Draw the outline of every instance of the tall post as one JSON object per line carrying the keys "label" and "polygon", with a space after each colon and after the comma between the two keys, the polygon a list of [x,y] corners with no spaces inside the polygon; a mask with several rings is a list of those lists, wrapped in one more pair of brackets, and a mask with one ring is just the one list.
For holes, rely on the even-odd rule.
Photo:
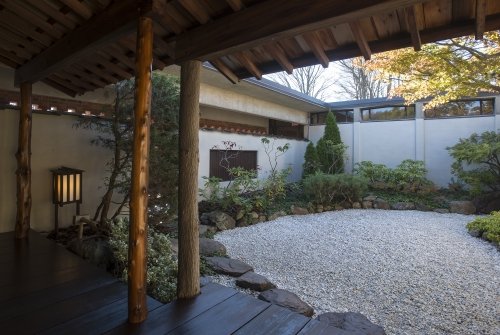
{"label": "tall post", "polygon": [[17,208],[15,232],[15,237],[19,239],[23,239],[27,237],[30,229],[30,214],[32,201],[31,192],[31,141],[32,119],[32,83],[26,82],[21,84],[20,90],[21,94],[21,105],[19,122],[18,145],[18,150],[16,154],[17,162],[17,169],[16,173],[17,185]]}
{"label": "tall post", "polygon": [[201,65],[201,61],[186,61],[181,64],[181,85],[179,127],[179,194],[178,223],[179,247],[177,293],[178,298],[190,298],[200,293],[199,274],[199,238],[198,215],[198,205],[197,201],[198,187],[199,143],[199,98]]}
{"label": "tall post", "polygon": [[128,270],[128,319],[130,323],[139,323],[147,319],[146,288],[147,256],[147,221],[149,154],[150,130],[151,88],[152,57],[153,43],[153,24],[151,18],[141,16],[138,22],[136,60],[134,123],[133,150],[131,186],[130,211],[129,251]]}

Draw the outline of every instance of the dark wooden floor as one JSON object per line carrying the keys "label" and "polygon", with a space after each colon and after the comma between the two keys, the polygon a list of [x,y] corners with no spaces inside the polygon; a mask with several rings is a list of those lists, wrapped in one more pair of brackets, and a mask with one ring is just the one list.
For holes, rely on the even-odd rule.
{"label": "dark wooden floor", "polygon": [[202,289],[202,293],[194,299],[176,301],[169,304],[163,304],[151,298],[148,299],[149,316],[147,320],[139,325],[131,325],[127,323],[127,287],[102,270],[82,260],[51,241],[32,231],[28,241],[22,242],[14,240],[13,233],[0,234],[0,334],[186,334],[241,334],[255,335],[260,334],[348,334],[343,331],[282,308],[240,293],[232,289],[215,284],[207,284]]}

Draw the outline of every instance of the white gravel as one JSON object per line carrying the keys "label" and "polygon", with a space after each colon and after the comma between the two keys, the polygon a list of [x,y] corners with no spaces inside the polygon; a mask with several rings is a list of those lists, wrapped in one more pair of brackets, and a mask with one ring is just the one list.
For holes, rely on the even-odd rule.
{"label": "white gravel", "polygon": [[431,212],[368,210],[347,210],[302,216],[290,216],[248,227],[218,233],[215,238],[226,246],[230,257],[242,260],[254,267],[256,272],[267,277],[279,287],[295,293],[314,308],[316,313],[353,311],[362,313],[374,322],[384,327],[388,334],[500,334],[500,253],[491,245],[467,234],[465,225],[475,217],[455,214],[440,214]]}

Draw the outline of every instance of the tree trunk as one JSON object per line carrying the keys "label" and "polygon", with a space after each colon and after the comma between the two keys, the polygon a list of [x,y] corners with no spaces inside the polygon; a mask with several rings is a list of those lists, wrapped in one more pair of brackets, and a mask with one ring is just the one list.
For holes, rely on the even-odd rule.
{"label": "tree trunk", "polygon": [[147,221],[148,185],[148,162],[150,135],[151,81],[152,50],[153,42],[153,26],[151,18],[141,16],[138,22],[136,60],[135,103],[134,112],[134,129],[131,185],[130,214],[129,250],[128,271],[128,319],[130,323],[139,323],[147,319],[146,290],[147,260]]}
{"label": "tree trunk", "polygon": [[16,173],[17,181],[17,210],[15,232],[15,237],[19,239],[23,239],[27,237],[30,229],[30,215],[32,199],[31,194],[31,140],[32,118],[32,83],[21,83],[21,105],[19,122],[18,145],[18,150],[16,154],[17,162],[17,169]]}
{"label": "tree trunk", "polygon": [[190,298],[200,293],[199,274],[199,242],[198,209],[197,197],[198,191],[199,137],[199,98],[201,61],[187,61],[181,64],[181,86],[179,128],[179,189],[178,220],[179,248],[177,294],[178,298]]}

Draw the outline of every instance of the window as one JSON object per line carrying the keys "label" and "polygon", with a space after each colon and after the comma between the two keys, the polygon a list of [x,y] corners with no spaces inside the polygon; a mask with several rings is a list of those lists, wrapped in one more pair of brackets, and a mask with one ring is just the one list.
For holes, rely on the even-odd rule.
{"label": "window", "polygon": [[[337,123],[352,123],[354,120],[354,112],[351,108],[347,110],[338,110],[332,111],[336,119]],[[310,125],[321,125],[326,124],[326,117],[328,112],[318,112],[314,113],[311,113],[310,120]]]}
{"label": "window", "polygon": [[247,170],[257,170],[257,151],[233,150],[218,150],[212,149],[210,152],[210,159],[209,176],[219,178],[223,181],[230,181],[232,178],[228,172],[228,168],[241,167]]}
{"label": "window", "polygon": [[298,139],[304,139],[304,126],[300,124],[270,119],[269,122],[269,134],[272,135]]}
{"label": "window", "polygon": [[415,109],[414,104],[410,106],[387,106],[372,108],[361,109],[362,119],[364,121],[392,120],[398,120],[415,119]]}
{"label": "window", "polygon": [[425,111],[425,118],[438,118],[461,117],[466,117],[486,115],[493,115],[494,105],[494,99],[478,99],[476,100],[468,100],[452,101],[446,104],[441,105]]}

